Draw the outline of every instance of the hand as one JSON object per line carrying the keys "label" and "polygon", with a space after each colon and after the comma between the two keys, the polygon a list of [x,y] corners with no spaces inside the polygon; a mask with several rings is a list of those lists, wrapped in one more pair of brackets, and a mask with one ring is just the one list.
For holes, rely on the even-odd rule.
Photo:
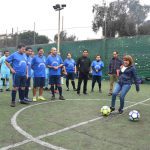
{"label": "hand", "polygon": [[56,70],[58,69],[58,66],[56,66],[52,67]]}
{"label": "hand", "polygon": [[28,81],[28,74],[26,74],[26,78]]}
{"label": "hand", "polygon": [[95,71],[98,72],[98,70]]}
{"label": "hand", "polygon": [[12,68],[10,69],[13,74],[15,74],[17,72]]}

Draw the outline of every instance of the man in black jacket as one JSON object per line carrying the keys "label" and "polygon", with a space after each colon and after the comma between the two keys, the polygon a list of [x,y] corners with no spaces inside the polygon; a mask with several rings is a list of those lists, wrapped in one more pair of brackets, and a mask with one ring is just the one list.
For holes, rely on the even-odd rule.
{"label": "man in black jacket", "polygon": [[77,64],[76,64],[78,72],[79,72],[78,82],[77,93],[78,94],[80,95],[80,88],[83,80],[84,82],[83,89],[83,93],[86,94],[87,94],[87,83],[90,69],[91,63],[90,57],[89,59],[88,56],[88,50],[84,49],[86,50],[83,50],[83,54],[82,57],[81,57],[77,60]]}
{"label": "man in black jacket", "polygon": [[119,60],[118,53],[119,52],[115,51],[113,53],[113,57],[110,61],[109,66],[108,70],[109,68],[108,74],[110,78],[110,87],[108,96],[111,96],[112,95],[113,87],[114,82],[117,81],[119,74],[120,67],[123,63],[123,62],[120,58]]}

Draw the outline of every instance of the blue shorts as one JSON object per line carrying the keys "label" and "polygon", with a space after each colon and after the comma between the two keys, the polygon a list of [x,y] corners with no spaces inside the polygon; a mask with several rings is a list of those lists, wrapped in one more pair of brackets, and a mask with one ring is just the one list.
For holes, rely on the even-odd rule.
{"label": "blue shorts", "polygon": [[1,78],[8,79],[10,78],[10,73],[1,73]]}
{"label": "blue shorts", "polygon": [[74,80],[74,73],[67,73],[66,78],[66,80],[70,80],[68,79],[73,80]]}
{"label": "blue shorts", "polygon": [[61,83],[61,75],[53,75],[49,76],[49,84],[51,85],[55,85],[53,84],[57,85],[60,85]]}
{"label": "blue shorts", "polygon": [[25,85],[26,87],[30,87],[30,81],[31,77],[28,77],[28,79],[26,79],[26,84]]}
{"label": "blue shorts", "polygon": [[26,76],[22,76],[15,74],[12,75],[13,81],[13,87],[25,87],[26,83]]}
{"label": "blue shorts", "polygon": [[38,87],[42,87],[41,88],[45,86],[45,77],[34,77],[33,82],[33,86],[34,88]]}

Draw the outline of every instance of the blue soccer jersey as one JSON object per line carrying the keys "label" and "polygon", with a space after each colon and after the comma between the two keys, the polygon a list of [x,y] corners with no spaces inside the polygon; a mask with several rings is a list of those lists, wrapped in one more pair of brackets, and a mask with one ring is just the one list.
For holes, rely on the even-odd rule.
{"label": "blue soccer jersey", "polygon": [[12,66],[15,71],[17,75],[22,76],[26,76],[27,61],[26,60],[24,55],[26,54],[22,54],[17,51],[17,52],[14,53],[7,57],[6,60],[7,62],[12,64]]}
{"label": "blue soccer jersey", "polygon": [[73,73],[75,70],[76,63],[75,63],[74,59],[67,59],[69,58],[65,59],[64,63],[65,69],[66,67],[66,72],[69,73]]}
{"label": "blue soccer jersey", "polygon": [[[63,62],[62,58],[58,55],[55,56],[51,55],[49,56],[48,57],[46,63],[46,65],[53,66],[60,66],[58,65],[63,64]],[[61,75],[61,68],[59,68],[56,70],[52,68],[49,68],[49,75]]]}
{"label": "blue soccer jersey", "polygon": [[46,77],[46,70],[45,72],[46,68],[46,57],[45,56],[41,56],[37,55],[33,57],[31,64],[32,68],[34,72],[34,77]]}
{"label": "blue soccer jersey", "polygon": [[[92,69],[92,75],[101,76],[102,76],[102,70],[101,70],[104,66],[104,65],[103,61],[98,61],[94,60],[91,65]],[[93,70],[93,68],[94,68],[94,69]]]}
{"label": "blue soccer jersey", "polygon": [[25,58],[27,62],[28,70],[28,77],[31,77],[31,63],[32,59],[31,56],[29,56],[25,54]]}
{"label": "blue soccer jersey", "polygon": [[4,56],[0,58],[1,69],[1,73],[2,75],[5,74],[10,75],[10,70],[5,63],[5,61],[7,57],[5,56]]}

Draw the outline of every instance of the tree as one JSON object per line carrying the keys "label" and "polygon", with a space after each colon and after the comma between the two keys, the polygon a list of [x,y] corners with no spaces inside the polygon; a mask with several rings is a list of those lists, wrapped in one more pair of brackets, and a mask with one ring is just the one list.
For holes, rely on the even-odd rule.
{"label": "tree", "polygon": [[[60,34],[60,42],[67,41],[75,41],[76,37],[77,36],[73,35],[67,36],[67,32],[65,31],[61,31]],[[58,38],[58,34],[57,33],[54,37],[54,41],[57,42]]]}
{"label": "tree", "polygon": [[41,35],[37,35],[39,34],[33,31],[29,31],[21,33],[18,35],[19,43],[24,43],[26,45],[33,45],[34,43],[34,35],[35,37],[35,43],[38,44],[45,44],[49,42],[49,40],[47,36]]}
{"label": "tree", "polygon": [[142,6],[139,2],[139,0],[125,0],[121,1],[117,0],[117,1],[112,2],[108,5],[110,6],[100,6],[96,4],[93,7],[94,19],[92,23],[92,28],[94,32],[98,32],[101,27],[103,30],[103,35],[107,37],[115,37],[116,33],[118,33],[120,37],[121,36],[126,36],[135,35],[136,33],[136,26],[138,26],[143,23],[147,16],[150,10],[150,6],[146,5]]}
{"label": "tree", "polygon": [[139,26],[138,31],[140,35],[150,35],[150,20],[147,21],[143,23],[143,24]]}

